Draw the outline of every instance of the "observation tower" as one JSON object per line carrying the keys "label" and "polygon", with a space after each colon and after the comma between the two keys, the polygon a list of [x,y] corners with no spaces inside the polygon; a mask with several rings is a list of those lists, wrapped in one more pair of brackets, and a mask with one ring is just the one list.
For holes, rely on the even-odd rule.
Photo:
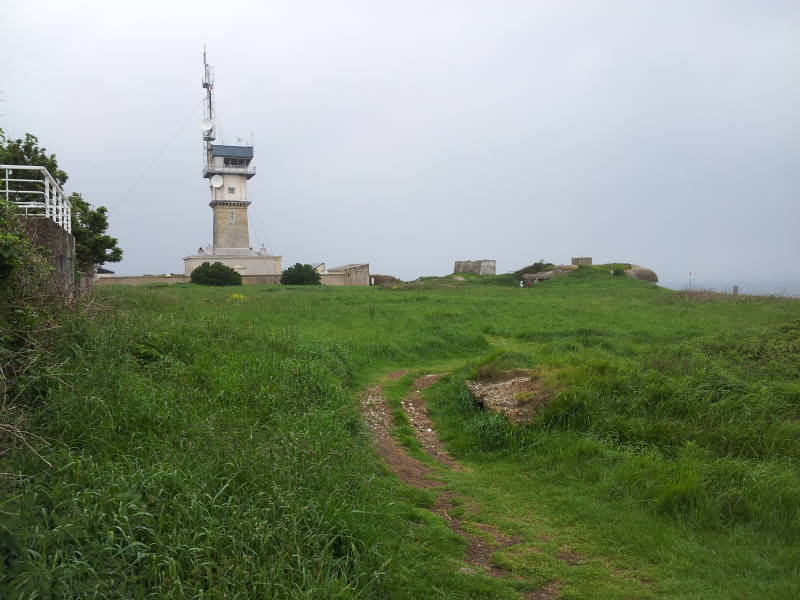
{"label": "observation tower", "polygon": [[[208,179],[211,198],[209,205],[212,209],[213,236],[212,245],[199,248],[197,254],[184,257],[185,274],[189,274],[204,262],[219,262],[233,268],[243,276],[275,276],[281,274],[281,257],[270,254],[263,245],[256,251],[250,245],[248,208],[251,204],[248,196],[247,183],[256,173],[255,166],[251,165],[254,156],[253,145],[227,145],[214,143],[216,126],[213,90],[213,71],[207,62],[204,49],[204,76],[202,84],[206,91],[205,116],[201,123],[204,152],[203,177]],[[263,283],[271,283],[270,278],[265,277]],[[256,279],[250,283],[262,283]]]}

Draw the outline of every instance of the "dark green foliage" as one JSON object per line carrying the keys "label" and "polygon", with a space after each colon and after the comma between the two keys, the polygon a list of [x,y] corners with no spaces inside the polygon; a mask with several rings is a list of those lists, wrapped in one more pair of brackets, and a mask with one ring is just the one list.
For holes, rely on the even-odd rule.
{"label": "dark green foliage", "polygon": [[624,269],[620,267],[616,267],[612,269],[612,275],[615,276],[624,276],[625,274]]}
{"label": "dark green foliage", "polygon": [[26,254],[30,252],[30,245],[24,233],[11,221],[15,219],[11,208],[4,199],[0,199],[0,287],[4,284],[14,271],[22,266]]}
{"label": "dark green foliage", "polygon": [[118,240],[106,234],[108,224],[107,209],[103,206],[94,209],[85,201],[80,193],[72,193],[69,198],[72,206],[72,233],[75,238],[76,246],[76,260],[80,271],[85,271],[105,263],[122,261],[123,251],[117,246]]}
{"label": "dark green foliage", "polygon": [[[69,198],[72,205],[72,220],[71,227],[76,243],[76,263],[80,271],[87,271],[108,262],[119,262],[124,252],[117,246],[118,240],[106,234],[108,227],[107,207],[100,206],[95,209],[77,193],[72,193]],[[68,179],[67,174],[59,168],[55,154],[47,154],[47,150],[39,145],[38,137],[27,133],[24,139],[11,140],[5,137],[4,132],[0,128],[0,164],[24,165],[45,167],[62,188]],[[11,182],[11,189],[19,189],[26,184]]]}
{"label": "dark green foliage", "polygon": [[205,262],[193,270],[190,276],[192,282],[200,285],[221,286],[241,285],[241,275],[232,268],[218,262],[211,263]]}
{"label": "dark green foliage", "polygon": [[45,251],[31,243],[21,224],[19,217],[15,214],[14,205],[6,202],[4,197],[0,199],[0,312],[8,316],[11,309],[26,311],[25,307],[35,301],[37,295],[44,293],[52,269],[47,260]]}
{"label": "dark green foliage", "polygon": [[[48,319],[64,305],[60,297],[52,294],[50,289],[52,268],[44,250],[31,244],[14,209],[14,205],[6,202],[5,198],[0,198],[0,456],[9,449],[23,445],[23,438],[17,434],[23,414],[17,405],[18,398],[35,402],[39,390],[46,385],[57,366],[54,353],[46,346],[55,326]],[[0,528],[0,553],[2,552],[3,536]],[[0,496],[4,492],[0,486]]]}
{"label": "dark green foliage", "polygon": [[[24,138],[13,140],[6,137],[4,131],[0,128],[0,164],[39,166],[45,167],[62,188],[68,179],[68,175],[60,169],[54,154],[47,154],[46,148],[39,146],[38,138],[30,133],[25,134]],[[11,189],[16,189],[24,185],[16,182],[10,182]]]}
{"label": "dark green foliage", "polygon": [[319,285],[321,282],[321,276],[311,265],[307,264],[296,263],[296,264],[284,270],[281,276],[280,283],[284,285]]}

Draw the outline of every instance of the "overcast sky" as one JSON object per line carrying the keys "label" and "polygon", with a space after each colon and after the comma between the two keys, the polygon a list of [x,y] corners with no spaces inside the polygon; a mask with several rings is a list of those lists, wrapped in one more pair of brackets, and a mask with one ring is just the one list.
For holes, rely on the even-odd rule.
{"label": "overcast sky", "polygon": [[[208,181],[202,178],[202,49],[205,42],[216,77],[219,142],[254,136],[257,174],[249,184],[252,246],[264,243],[285,262],[370,263],[372,272],[404,277],[450,273],[456,259],[496,258],[499,273],[542,259],[566,263],[574,255],[641,264],[655,269],[663,281],[684,281],[690,269],[703,281],[800,281],[800,1],[764,0],[742,1],[456,1],[114,2],[4,0],[0,7],[0,126],[12,137],[34,132],[70,176],[65,191],[81,191],[90,202],[111,207],[111,230],[126,253],[123,263],[108,266],[121,274],[182,272],[182,258],[212,241]],[[174,135],[174,139],[123,201],[123,196]]]}

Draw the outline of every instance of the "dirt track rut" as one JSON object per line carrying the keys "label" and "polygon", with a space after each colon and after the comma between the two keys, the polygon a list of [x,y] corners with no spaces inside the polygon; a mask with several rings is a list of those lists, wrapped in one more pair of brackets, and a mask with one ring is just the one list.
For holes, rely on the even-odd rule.
{"label": "dirt track rut", "polygon": [[[521,542],[519,537],[509,537],[488,524],[476,524],[486,536],[477,536],[464,529],[462,519],[454,516],[457,496],[444,488],[441,478],[433,468],[412,456],[405,449],[391,434],[393,424],[392,411],[382,395],[382,387],[378,385],[369,388],[362,393],[361,401],[364,417],[373,434],[376,447],[388,466],[402,481],[412,486],[437,491],[437,498],[432,510],[443,517],[449,528],[468,542],[465,561],[471,566],[460,569],[466,573],[481,573],[494,577],[512,576],[512,572],[493,563],[492,556],[498,551]],[[409,394],[402,401],[402,406],[414,429],[416,436],[426,453],[446,469],[463,471],[464,467],[452,458],[437,435],[421,392],[440,379],[442,375],[430,374],[413,381]],[[557,587],[528,592],[527,598],[557,599]],[[406,373],[400,372],[389,374],[388,379],[397,379]],[[472,513],[476,512],[473,504]]]}

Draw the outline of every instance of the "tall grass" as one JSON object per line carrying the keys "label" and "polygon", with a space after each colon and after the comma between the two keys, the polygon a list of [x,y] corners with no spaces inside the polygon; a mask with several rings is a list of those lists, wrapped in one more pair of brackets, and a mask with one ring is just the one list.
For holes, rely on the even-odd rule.
{"label": "tall grass", "polygon": [[412,506],[416,501],[384,473],[361,423],[354,391],[385,371],[460,358],[478,363],[499,345],[512,365],[545,366],[559,394],[530,427],[511,427],[500,417],[477,410],[462,385],[470,371],[459,371],[437,389],[436,406],[457,453],[501,460],[537,460],[554,475],[568,473],[593,481],[599,495],[637,499],[659,514],[686,519],[699,528],[740,524],[785,538],[798,534],[798,398],[795,345],[797,303],[724,298],[698,303],[645,283],[588,270],[528,289],[457,282],[449,289],[360,289],[247,287],[247,301],[234,301],[227,290],[182,285],[149,289],[108,287],[96,291],[108,308],[99,316],[66,318],[53,345],[62,381],[33,387],[28,402],[31,428],[50,442],[36,449],[52,468],[30,451],[0,455],[0,471],[15,475],[0,479],[0,596],[9,598],[146,597],[416,598],[436,589],[453,598],[486,597],[481,580],[451,577],[462,543]]}

